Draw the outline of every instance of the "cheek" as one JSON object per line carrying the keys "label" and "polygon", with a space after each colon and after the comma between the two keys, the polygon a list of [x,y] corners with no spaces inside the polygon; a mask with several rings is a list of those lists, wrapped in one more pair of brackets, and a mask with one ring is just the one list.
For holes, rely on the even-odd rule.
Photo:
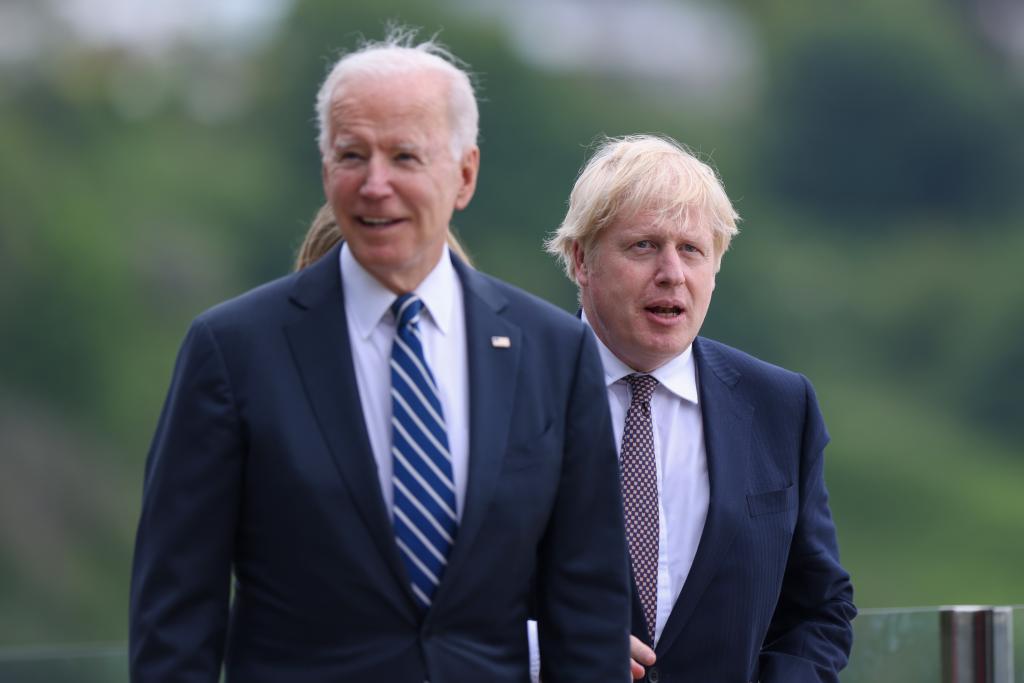
{"label": "cheek", "polygon": [[716,283],[713,276],[703,289],[703,295],[705,306],[708,305],[715,289]]}
{"label": "cheek", "polygon": [[713,272],[698,272],[694,273],[692,277],[688,278],[690,292],[696,302],[700,302],[707,305],[714,291],[716,284],[716,279]]}
{"label": "cheek", "polygon": [[584,262],[583,268],[584,272],[581,281],[586,280],[595,292],[595,297],[600,299],[608,317],[626,320],[635,317],[637,303],[645,298],[649,287],[653,281],[653,275],[644,264],[621,258],[604,256],[604,258],[594,258],[590,263]]}
{"label": "cheek", "polygon": [[453,206],[455,198],[445,193],[445,188],[424,183],[406,182],[395,186],[395,192],[409,209],[422,215],[439,216],[443,213],[445,206]]}
{"label": "cheek", "polygon": [[627,293],[636,288],[637,282],[640,278],[640,270],[636,264],[618,256],[617,254],[607,255],[602,254],[603,258],[595,258],[590,265],[590,271],[593,277],[600,279],[608,291]]}
{"label": "cheek", "polygon": [[349,174],[336,170],[333,172],[329,172],[324,175],[324,186],[325,194],[330,198],[344,197],[353,193],[357,181]]}

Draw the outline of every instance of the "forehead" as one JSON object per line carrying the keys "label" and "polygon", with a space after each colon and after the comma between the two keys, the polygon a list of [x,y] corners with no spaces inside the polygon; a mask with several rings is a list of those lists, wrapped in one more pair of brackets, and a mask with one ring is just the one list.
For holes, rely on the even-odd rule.
{"label": "forehead", "polygon": [[381,74],[359,74],[351,76],[338,86],[332,99],[329,116],[332,135],[391,135],[412,140],[444,137],[449,133],[447,93],[448,83],[442,74],[425,70],[416,72]]}
{"label": "forehead", "polygon": [[644,236],[668,239],[692,239],[711,240],[713,236],[712,228],[703,211],[692,203],[687,205],[654,209],[650,208],[622,212],[608,223],[607,227],[599,234],[598,239],[604,234],[607,238]]}

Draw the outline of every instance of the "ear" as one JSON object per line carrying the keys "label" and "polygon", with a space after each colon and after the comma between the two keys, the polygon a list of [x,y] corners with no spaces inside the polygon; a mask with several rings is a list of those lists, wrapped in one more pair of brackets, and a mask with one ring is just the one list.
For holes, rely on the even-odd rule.
{"label": "ear", "polygon": [[572,259],[574,272],[579,286],[583,287],[588,284],[589,276],[589,271],[583,248],[579,240],[575,240],[572,245]]}
{"label": "ear", "polygon": [[480,160],[480,151],[478,147],[474,145],[464,153],[459,168],[461,183],[456,197],[455,206],[455,210],[462,210],[468,205],[474,194],[477,180]]}

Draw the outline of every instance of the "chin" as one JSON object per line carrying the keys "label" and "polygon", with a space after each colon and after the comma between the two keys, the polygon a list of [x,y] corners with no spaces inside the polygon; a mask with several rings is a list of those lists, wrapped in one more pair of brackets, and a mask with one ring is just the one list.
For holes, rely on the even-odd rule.
{"label": "chin", "polygon": [[399,268],[410,260],[406,254],[401,251],[396,249],[393,245],[367,245],[365,244],[358,248],[353,247],[353,253],[360,253],[367,261],[384,268]]}
{"label": "chin", "polygon": [[653,339],[648,340],[647,346],[652,354],[656,354],[660,356],[672,356],[677,355],[683,351],[689,343],[690,337],[686,334],[681,334],[680,331],[674,331],[670,334],[655,335]]}

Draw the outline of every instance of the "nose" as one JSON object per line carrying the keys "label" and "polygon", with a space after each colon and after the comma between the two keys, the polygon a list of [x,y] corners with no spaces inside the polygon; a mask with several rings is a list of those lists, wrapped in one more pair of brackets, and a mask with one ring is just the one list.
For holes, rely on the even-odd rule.
{"label": "nose", "polygon": [[677,250],[673,249],[662,249],[658,256],[657,269],[655,276],[655,281],[657,285],[666,287],[682,285],[685,281],[685,265],[681,256]]}
{"label": "nose", "polygon": [[367,199],[377,200],[382,199],[390,195],[392,191],[390,172],[387,162],[374,155],[368,162],[366,168],[366,175],[359,190],[361,196]]}

